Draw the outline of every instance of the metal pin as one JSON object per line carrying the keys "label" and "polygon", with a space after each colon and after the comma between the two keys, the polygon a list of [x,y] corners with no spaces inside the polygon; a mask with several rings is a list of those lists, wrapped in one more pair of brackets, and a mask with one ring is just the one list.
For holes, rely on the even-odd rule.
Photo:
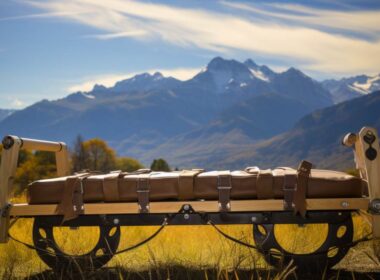
{"label": "metal pin", "polygon": [[347,201],[343,201],[341,204],[342,207],[345,208],[349,207],[349,203]]}

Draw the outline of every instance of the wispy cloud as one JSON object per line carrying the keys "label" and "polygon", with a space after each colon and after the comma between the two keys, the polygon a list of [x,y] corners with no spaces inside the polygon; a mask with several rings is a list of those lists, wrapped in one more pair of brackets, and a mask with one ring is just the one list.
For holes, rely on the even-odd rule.
{"label": "wispy cloud", "polygon": [[358,11],[352,10],[341,11],[313,8],[301,5],[291,4],[275,3],[260,5],[249,4],[236,2],[231,2],[221,1],[222,4],[229,7],[257,14],[268,16],[273,18],[291,21],[302,26],[306,25],[316,27],[326,27],[330,29],[337,29],[371,35],[378,38],[380,30],[380,10],[362,10]]}
{"label": "wispy cloud", "polygon": [[[258,54],[287,60],[304,69],[339,74],[349,74],[361,72],[368,73],[374,73],[379,71],[380,59],[380,40],[378,19],[379,11],[356,12],[350,11],[330,11],[292,5],[272,5],[271,9],[238,3],[226,5],[232,8],[230,13],[225,13],[198,9],[182,8],[154,3],[114,0],[88,0],[84,1],[74,0],[53,0],[49,1],[28,1],[27,3],[51,13],[57,13],[59,17],[63,17],[95,28],[105,33],[93,35],[100,40],[124,37],[134,38],[140,40],[161,40],[182,47],[194,47],[224,53],[233,52],[237,50],[251,53],[253,57]],[[265,22],[245,13],[241,15],[242,10],[255,14],[260,13],[271,18]],[[336,29],[344,29],[345,32],[337,32]],[[272,19],[283,19],[283,21],[277,21]],[[365,36],[357,36],[359,32]]]}
{"label": "wispy cloud", "polygon": [[186,80],[191,78],[200,71],[200,68],[175,68],[173,69],[153,69],[144,71],[136,72],[132,72],[124,74],[116,73],[110,74],[98,75],[90,77],[84,77],[81,82],[73,84],[66,89],[66,93],[71,93],[81,91],[86,92],[91,91],[96,84],[101,85],[108,87],[114,86],[116,82],[126,79],[130,78],[140,73],[144,72],[152,74],[157,71],[162,73],[165,76],[169,76],[174,77],[180,80]]}
{"label": "wispy cloud", "polygon": [[6,17],[0,18],[0,21],[6,21],[17,20],[28,19],[45,18],[64,17],[81,14],[80,13],[82,12],[71,12],[68,11],[64,12],[54,12],[42,13],[25,15],[15,16],[10,17]]}
{"label": "wispy cloud", "polygon": [[136,30],[132,31],[123,32],[115,33],[102,34],[92,35],[87,35],[86,37],[92,38],[96,38],[102,40],[106,40],[119,38],[128,37],[133,37],[146,36],[147,34],[148,33],[143,30]]}

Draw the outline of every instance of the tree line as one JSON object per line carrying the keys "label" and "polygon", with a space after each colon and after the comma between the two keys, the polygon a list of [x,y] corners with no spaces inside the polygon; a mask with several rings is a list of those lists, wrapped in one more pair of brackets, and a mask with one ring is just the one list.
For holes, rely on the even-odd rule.
{"label": "tree line", "polygon": [[[130,157],[118,156],[114,150],[103,140],[99,138],[90,139],[85,141],[80,135],[75,140],[73,147],[69,149],[71,170],[72,173],[79,172],[84,170],[99,171],[105,173],[115,170],[120,170],[128,172],[132,172],[145,167],[137,159]],[[18,167],[14,178],[15,192],[20,193],[26,188],[28,184],[36,180],[56,177],[55,154],[51,152],[35,151],[36,152],[27,151],[22,149],[19,154]],[[150,168],[153,171],[172,171],[169,165],[164,159],[160,158],[152,161]],[[0,144],[0,153],[3,147]]]}

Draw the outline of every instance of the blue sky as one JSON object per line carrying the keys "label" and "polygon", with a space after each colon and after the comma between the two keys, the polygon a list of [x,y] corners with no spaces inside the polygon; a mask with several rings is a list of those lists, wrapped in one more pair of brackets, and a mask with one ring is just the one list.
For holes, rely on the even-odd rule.
{"label": "blue sky", "polygon": [[364,74],[373,75],[380,72],[380,1],[337,1],[178,1],[76,0],[5,0],[0,2],[0,108],[22,108],[42,99],[56,99],[78,90],[89,90],[96,83],[111,86],[114,82],[141,72],[153,72],[157,70],[180,79],[188,79],[202,68],[215,56],[244,60],[249,57],[260,64],[265,64],[278,71],[294,66],[317,79]]}

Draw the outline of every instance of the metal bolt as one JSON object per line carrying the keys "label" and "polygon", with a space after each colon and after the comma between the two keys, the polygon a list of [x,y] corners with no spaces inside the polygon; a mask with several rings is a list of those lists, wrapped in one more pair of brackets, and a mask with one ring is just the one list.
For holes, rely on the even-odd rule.
{"label": "metal bolt", "polygon": [[4,136],[2,143],[5,150],[7,150],[11,148],[13,147],[11,146],[13,146],[15,142],[13,138],[10,136],[6,136],[5,138]]}
{"label": "metal bolt", "polygon": [[184,219],[187,220],[190,218],[190,215],[186,213],[185,215],[184,213]]}
{"label": "metal bolt", "polygon": [[183,208],[186,212],[187,211],[190,209],[190,206],[187,204],[185,204]]}
{"label": "metal bolt", "polygon": [[116,217],[113,221],[114,224],[117,225],[119,224],[120,220],[117,218]]}
{"label": "metal bolt", "polygon": [[347,201],[343,201],[341,204],[342,207],[345,208],[349,207],[349,203]]}
{"label": "metal bolt", "polygon": [[252,216],[251,219],[252,222],[255,223],[257,222],[258,218],[256,216]]}
{"label": "metal bolt", "polygon": [[376,210],[380,210],[380,202],[376,202],[374,203],[373,204],[373,208],[378,209]]}

